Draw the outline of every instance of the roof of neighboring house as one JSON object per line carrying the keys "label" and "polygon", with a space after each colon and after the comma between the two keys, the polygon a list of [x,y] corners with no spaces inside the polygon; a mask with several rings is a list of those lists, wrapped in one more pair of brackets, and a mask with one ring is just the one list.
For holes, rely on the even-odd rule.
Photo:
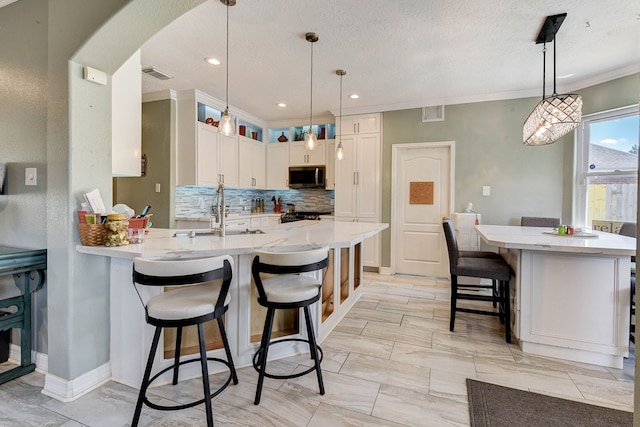
{"label": "roof of neighboring house", "polygon": [[595,165],[594,170],[621,170],[638,169],[638,155],[594,144],[590,144],[590,154],[589,161],[590,165]]}

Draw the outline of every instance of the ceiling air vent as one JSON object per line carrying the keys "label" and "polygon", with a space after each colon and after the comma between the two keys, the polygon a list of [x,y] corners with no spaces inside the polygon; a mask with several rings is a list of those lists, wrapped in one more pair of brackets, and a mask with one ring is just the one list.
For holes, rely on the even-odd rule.
{"label": "ceiling air vent", "polygon": [[173,78],[174,77],[157,69],[153,67],[147,67],[142,69],[142,72],[149,75],[161,80],[168,80]]}
{"label": "ceiling air vent", "polygon": [[422,122],[427,122],[444,121],[444,104],[439,106],[431,106],[422,108]]}

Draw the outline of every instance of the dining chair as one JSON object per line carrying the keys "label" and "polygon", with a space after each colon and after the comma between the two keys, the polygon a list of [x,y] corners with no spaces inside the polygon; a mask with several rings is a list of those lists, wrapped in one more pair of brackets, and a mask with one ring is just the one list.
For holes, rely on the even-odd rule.
{"label": "dining chair", "polygon": [[560,225],[560,219],[551,217],[539,217],[521,216],[521,226],[536,227],[556,227]]}
{"label": "dining chair", "polygon": [[[444,220],[443,225],[444,233],[447,245],[449,258],[451,282],[450,331],[454,331],[456,312],[463,312],[490,315],[499,317],[501,323],[505,324],[505,339],[507,343],[511,343],[510,294],[509,286],[513,272],[510,266],[501,258],[480,258],[460,257],[451,222]],[[458,276],[474,277],[494,280],[498,281],[497,297],[498,311],[483,310],[458,306],[458,300],[495,301],[497,296],[480,293],[484,289],[493,289],[491,285],[480,285],[458,284]]]}

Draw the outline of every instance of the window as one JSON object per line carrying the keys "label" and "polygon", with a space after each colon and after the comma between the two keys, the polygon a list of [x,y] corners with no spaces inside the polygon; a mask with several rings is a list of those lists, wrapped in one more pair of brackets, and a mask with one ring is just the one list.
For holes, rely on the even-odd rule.
{"label": "window", "polygon": [[577,133],[576,166],[576,204],[574,223],[604,231],[617,232],[622,222],[636,222],[637,212],[639,122],[638,105],[584,116]]}

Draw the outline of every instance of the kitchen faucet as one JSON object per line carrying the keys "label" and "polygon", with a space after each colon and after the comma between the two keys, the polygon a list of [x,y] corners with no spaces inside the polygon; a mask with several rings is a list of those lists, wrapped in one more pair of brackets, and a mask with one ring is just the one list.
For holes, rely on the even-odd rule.
{"label": "kitchen faucet", "polygon": [[224,187],[223,183],[220,183],[217,188],[216,193],[216,203],[215,222],[219,224],[219,228],[215,230],[211,223],[211,231],[215,231],[217,231],[220,237],[225,237],[226,232],[225,221],[226,211],[225,206]]}

